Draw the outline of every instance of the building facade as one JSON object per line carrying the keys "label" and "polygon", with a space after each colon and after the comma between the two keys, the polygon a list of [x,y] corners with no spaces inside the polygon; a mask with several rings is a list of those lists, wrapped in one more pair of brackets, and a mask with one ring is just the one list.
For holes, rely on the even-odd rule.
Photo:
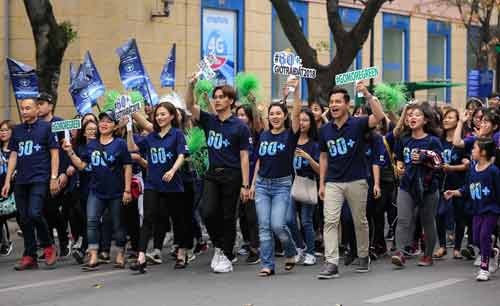
{"label": "building facade", "polygon": [[[253,72],[259,76],[263,84],[262,99],[268,101],[278,97],[285,78],[273,75],[271,69],[273,52],[291,48],[269,0],[170,0],[169,17],[151,17],[163,14],[163,0],[51,0],[57,21],[70,21],[78,33],[77,39],[68,46],[63,62],[59,90],[59,100],[56,113],[68,118],[76,114],[68,91],[69,81],[69,63],[80,63],[86,51],[90,51],[107,89],[122,89],[118,73],[118,58],[114,50],[130,38],[136,38],[144,64],[159,95],[167,93],[170,89],[160,88],[159,75],[173,42],[177,47],[176,73],[177,77],[175,90],[181,94],[185,92],[187,76],[197,69],[197,65],[204,53],[213,52],[225,60],[220,63],[220,77],[232,83],[232,77],[239,71]],[[384,6],[375,19],[374,36],[374,62],[381,72],[378,81],[422,81],[430,79],[448,79],[466,84],[468,65],[467,30],[461,25],[458,13],[452,9],[438,6],[422,7],[419,0],[396,0]],[[0,71],[6,71],[4,58],[8,56],[34,66],[35,50],[29,21],[22,1],[3,0],[0,9],[0,39],[3,43],[0,53]],[[311,45],[318,50],[320,63],[328,63],[334,55],[336,47],[328,27],[325,0],[289,0]],[[436,90],[425,92],[417,92],[417,98],[446,101],[459,106],[464,105],[466,98],[466,87],[456,87],[450,90]],[[17,120],[17,111],[10,84],[6,78],[0,88],[1,110],[3,115]],[[362,12],[362,7],[348,0],[342,2],[341,16],[346,29],[352,28]],[[353,63],[351,69],[368,67],[370,62],[369,38]]]}

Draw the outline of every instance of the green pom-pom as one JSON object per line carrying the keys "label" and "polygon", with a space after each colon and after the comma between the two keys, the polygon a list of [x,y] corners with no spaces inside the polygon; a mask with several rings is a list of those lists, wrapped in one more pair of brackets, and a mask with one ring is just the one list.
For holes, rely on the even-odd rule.
{"label": "green pom-pom", "polygon": [[105,101],[103,107],[102,106],[102,111],[114,110],[116,101],[120,96],[120,94],[118,91],[114,90],[107,90],[104,96],[105,97]]}
{"label": "green pom-pom", "polygon": [[145,100],[142,94],[138,91],[131,91],[129,95],[131,99],[132,103],[132,104],[143,103],[144,103],[144,99]]}
{"label": "green pom-pom", "polygon": [[407,101],[406,87],[402,84],[392,85],[381,83],[376,86],[374,92],[375,96],[377,96],[381,102],[384,107],[384,110],[388,112],[398,112]]}
{"label": "green pom-pom", "polygon": [[201,178],[208,168],[208,153],[206,143],[206,139],[204,131],[197,127],[186,130],[186,141],[188,148],[190,158],[194,168],[197,173]]}
{"label": "green pom-pom", "polygon": [[[261,82],[255,74],[249,73],[238,73],[236,77],[235,82],[237,90],[241,104],[255,103],[257,97],[261,88]],[[254,97],[252,98],[249,97],[250,93]]]}
{"label": "green pom-pom", "polygon": [[205,80],[198,80],[195,86],[194,90],[194,94],[197,100],[198,104],[202,110],[207,110],[208,108],[209,101],[205,98],[205,94],[209,97],[212,93],[214,86],[211,81]]}

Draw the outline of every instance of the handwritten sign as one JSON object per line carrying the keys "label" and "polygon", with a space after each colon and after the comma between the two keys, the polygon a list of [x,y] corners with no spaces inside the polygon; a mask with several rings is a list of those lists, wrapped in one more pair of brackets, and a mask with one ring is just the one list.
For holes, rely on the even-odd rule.
{"label": "handwritten sign", "polygon": [[141,108],[141,104],[139,103],[132,104],[132,101],[129,95],[122,95],[116,100],[115,105],[115,116],[116,120],[119,120],[124,117],[140,111]]}
{"label": "handwritten sign", "polygon": [[279,52],[275,52],[273,56],[273,74],[290,75],[294,75],[303,78],[308,78],[312,79],[316,78],[316,70],[311,68],[307,68],[303,67],[302,63],[302,59],[298,56],[292,53],[284,51]]}
{"label": "handwritten sign", "polygon": [[210,80],[215,78],[216,77],[216,73],[214,71],[211,67],[213,64],[217,63],[217,59],[214,54],[210,54],[208,55],[202,59],[198,65],[199,69],[198,75],[203,75],[205,79]]}
{"label": "handwritten sign", "polygon": [[335,76],[335,81],[336,85],[341,85],[368,79],[376,78],[378,76],[379,72],[378,68],[376,66],[363,69],[357,70],[340,74],[339,74]]}

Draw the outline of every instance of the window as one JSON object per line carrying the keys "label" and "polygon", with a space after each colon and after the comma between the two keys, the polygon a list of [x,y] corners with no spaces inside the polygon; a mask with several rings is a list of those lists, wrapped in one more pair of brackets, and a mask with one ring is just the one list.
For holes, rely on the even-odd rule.
{"label": "window", "polygon": [[[429,80],[449,80],[451,77],[451,69],[450,65],[451,61],[450,44],[450,25],[440,22],[432,21],[428,21],[428,35],[427,58],[428,63],[427,72]],[[449,102],[451,97],[449,88],[444,89],[436,89],[428,90],[428,101],[438,101]]]}
{"label": "window", "polygon": [[[358,21],[361,14],[361,11],[357,9],[347,8],[342,7],[338,9],[341,17],[342,22],[346,31],[350,31],[355,25]],[[362,51],[360,50],[357,55],[353,62],[349,67],[347,71],[353,71],[358,69],[362,69]],[[355,95],[355,83],[349,83],[341,86],[347,90],[351,98],[354,99]],[[336,45],[332,34],[331,39],[331,45],[330,50],[331,58],[333,61],[336,51]]]}
{"label": "window", "polygon": [[[296,53],[284,32],[278,17],[273,7],[272,22],[272,55],[276,52],[287,50]],[[308,4],[306,3],[295,1],[290,1],[290,5],[294,11],[298,19],[303,31],[307,37]],[[282,90],[285,84],[286,84],[287,76],[272,73],[272,100],[278,100],[282,98]],[[307,99],[307,83],[303,78],[300,85],[302,98],[303,100]]]}
{"label": "window", "polygon": [[216,73],[216,84],[233,84],[236,73],[244,69],[243,50],[243,43],[244,23],[243,19],[244,13],[244,5],[243,1],[231,1],[223,2],[215,0],[203,0],[201,14],[202,19],[201,28],[201,59],[209,54],[214,54],[217,58],[217,62],[211,66]]}
{"label": "window", "polygon": [[409,54],[409,18],[405,16],[401,16],[397,15],[384,13],[383,18],[383,66],[382,77],[384,82],[399,82],[408,80]]}

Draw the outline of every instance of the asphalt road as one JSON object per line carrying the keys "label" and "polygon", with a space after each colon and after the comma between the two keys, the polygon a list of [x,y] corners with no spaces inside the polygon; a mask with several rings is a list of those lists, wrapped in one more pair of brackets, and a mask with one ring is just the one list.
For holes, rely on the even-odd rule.
{"label": "asphalt road", "polygon": [[[224,306],[278,306],[335,305],[352,306],[357,305],[414,306],[418,305],[455,306],[467,305],[500,306],[500,277],[493,275],[491,282],[478,283],[474,277],[476,269],[472,266],[472,262],[449,259],[439,261],[431,268],[416,267],[416,260],[410,260],[405,270],[393,270],[388,257],[374,262],[370,274],[355,274],[352,267],[341,266],[341,277],[333,280],[319,280],[315,278],[320,266],[305,267],[299,266],[291,273],[284,272],[282,259],[278,259],[277,275],[267,279],[258,278],[256,274],[258,267],[237,263],[233,273],[217,275],[209,272],[210,253],[202,254],[183,271],[173,269],[174,262],[170,259],[161,265],[150,267],[146,275],[134,275],[130,270],[113,270],[111,265],[105,265],[97,272],[84,272],[69,258],[59,262],[55,270],[38,269],[34,271],[16,272],[12,268],[19,254],[22,241],[17,239],[16,255],[0,258],[0,306],[33,305],[63,305],[67,306],[102,305],[131,305],[146,306],[150,305],[195,306],[209,305]],[[170,257],[164,253],[164,259]]]}

